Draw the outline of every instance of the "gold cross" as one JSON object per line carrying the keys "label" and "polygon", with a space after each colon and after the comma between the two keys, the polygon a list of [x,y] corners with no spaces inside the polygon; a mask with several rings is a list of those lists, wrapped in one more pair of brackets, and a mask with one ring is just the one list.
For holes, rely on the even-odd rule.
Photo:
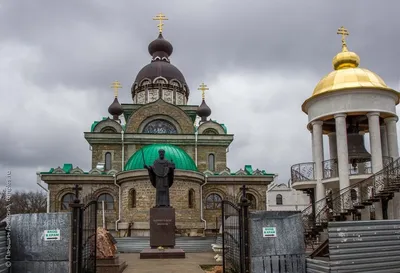
{"label": "gold cross", "polygon": [[157,16],[153,17],[153,20],[158,20],[159,22],[160,23],[156,26],[159,28],[159,32],[162,33],[163,27],[164,26],[163,22],[164,20],[168,20],[168,18],[166,18],[164,14],[160,13]]}
{"label": "gold cross", "polygon": [[210,89],[203,83],[202,83],[198,89],[199,90],[203,91],[202,92],[202,98],[204,101],[205,97],[205,91]]}
{"label": "gold cross", "polygon": [[114,89],[114,94],[117,99],[118,96],[118,89],[122,88],[122,87],[119,81],[114,81],[111,86],[112,89]]}
{"label": "gold cross", "polygon": [[337,34],[338,34],[342,36],[342,46],[346,46],[346,36],[350,35],[349,34],[348,30],[342,26],[338,29]]}

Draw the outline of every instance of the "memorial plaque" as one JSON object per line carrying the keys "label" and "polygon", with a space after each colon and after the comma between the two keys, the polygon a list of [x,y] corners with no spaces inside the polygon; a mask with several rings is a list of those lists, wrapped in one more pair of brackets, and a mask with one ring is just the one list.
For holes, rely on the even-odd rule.
{"label": "memorial plaque", "polygon": [[150,245],[152,248],[156,248],[160,246],[165,247],[169,247],[171,248],[175,246],[175,209],[170,207],[156,207],[150,209]]}

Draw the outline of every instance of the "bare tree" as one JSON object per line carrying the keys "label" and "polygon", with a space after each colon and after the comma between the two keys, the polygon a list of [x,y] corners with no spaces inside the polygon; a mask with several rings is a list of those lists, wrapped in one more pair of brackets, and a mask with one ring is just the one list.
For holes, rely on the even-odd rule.
{"label": "bare tree", "polygon": [[6,199],[6,194],[5,190],[2,191],[0,191],[0,219],[2,219],[6,216],[7,210],[6,206],[10,204],[10,210],[11,214],[37,213],[46,212],[46,208],[47,200],[46,194],[42,191],[31,191],[27,192],[21,191],[12,192],[9,203]]}

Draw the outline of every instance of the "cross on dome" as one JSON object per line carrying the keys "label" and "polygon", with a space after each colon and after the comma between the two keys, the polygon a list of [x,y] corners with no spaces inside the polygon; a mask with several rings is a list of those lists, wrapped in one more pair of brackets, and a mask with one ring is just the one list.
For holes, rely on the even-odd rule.
{"label": "cross on dome", "polygon": [[347,52],[346,36],[350,35],[349,34],[348,30],[342,26],[338,29],[337,34],[342,36],[342,46],[343,50],[346,50]]}
{"label": "cross on dome", "polygon": [[164,14],[160,12],[159,14],[154,17],[153,16],[153,20],[155,20],[159,21],[159,24],[157,26],[159,30],[159,33],[162,33],[164,24],[163,23],[164,20],[168,20]]}
{"label": "cross on dome", "polygon": [[118,89],[122,88],[122,86],[119,81],[114,81],[111,86],[111,87],[114,91],[114,95],[116,99],[118,96]]}
{"label": "cross on dome", "polygon": [[204,101],[205,97],[205,91],[210,89],[207,87],[208,86],[204,84],[204,82],[199,86],[198,90],[201,90],[202,92],[202,98]]}

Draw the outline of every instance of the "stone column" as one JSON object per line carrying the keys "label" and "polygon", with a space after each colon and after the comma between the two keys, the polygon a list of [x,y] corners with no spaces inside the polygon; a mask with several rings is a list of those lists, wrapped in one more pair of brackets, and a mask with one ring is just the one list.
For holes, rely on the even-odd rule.
{"label": "stone column", "polygon": [[337,145],[338,164],[339,172],[339,189],[341,190],[350,186],[349,174],[348,153],[347,135],[346,114],[344,113],[340,113],[335,115],[334,114],[336,131]]}
{"label": "stone column", "polygon": [[386,126],[384,125],[382,125],[381,127],[380,125],[381,142],[382,155],[383,157],[387,157],[389,156],[388,149],[388,142]]}
{"label": "stone column", "polygon": [[332,132],[328,134],[329,142],[330,159],[336,159],[337,157],[337,153],[336,132]]}
{"label": "stone column", "polygon": [[394,160],[398,158],[399,156],[397,135],[397,131],[396,124],[398,120],[398,117],[389,117],[384,120],[386,125],[387,140],[388,146],[388,155],[394,159]]}
{"label": "stone column", "polygon": [[312,146],[313,144],[313,151],[314,155],[313,156],[315,164],[315,177],[317,181],[316,188],[316,201],[323,199],[325,196],[325,188],[323,184],[322,185],[323,171],[323,163],[322,163],[324,159],[323,142],[323,134],[322,129],[323,121],[314,121],[310,124],[312,124],[313,131],[312,129],[313,138],[312,136],[313,141]]}
{"label": "stone column", "polygon": [[379,112],[371,112],[367,114],[368,120],[369,131],[370,141],[370,148],[372,160],[372,172],[375,173],[383,169],[382,157],[381,142],[380,128],[379,119]]}

